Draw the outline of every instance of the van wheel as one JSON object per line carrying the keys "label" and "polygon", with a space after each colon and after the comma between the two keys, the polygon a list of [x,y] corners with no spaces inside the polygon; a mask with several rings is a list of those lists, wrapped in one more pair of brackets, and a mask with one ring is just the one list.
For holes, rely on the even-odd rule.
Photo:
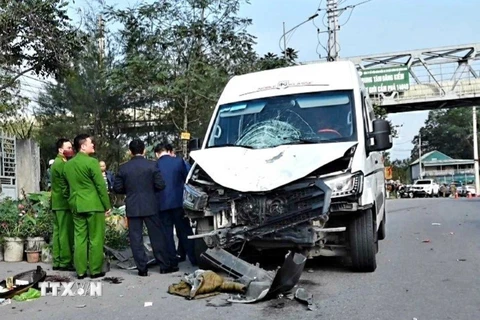
{"label": "van wheel", "polygon": [[384,240],[386,237],[386,211],[384,208],[384,214],[383,219],[379,227],[378,234],[378,240]]}
{"label": "van wheel", "polygon": [[374,227],[374,223],[371,208],[362,212],[359,212],[358,216],[351,221],[349,231],[352,264],[354,271],[365,272],[371,272],[375,271],[377,266],[376,261],[376,250],[378,242],[376,240],[376,230]]}

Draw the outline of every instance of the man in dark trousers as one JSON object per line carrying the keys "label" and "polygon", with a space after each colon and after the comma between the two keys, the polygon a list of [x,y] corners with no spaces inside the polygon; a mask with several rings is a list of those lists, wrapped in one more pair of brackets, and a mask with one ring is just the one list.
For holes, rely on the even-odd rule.
{"label": "man in dark trousers", "polygon": [[161,226],[160,218],[158,213],[157,196],[156,192],[165,188],[165,184],[155,162],[148,160],[144,157],[145,151],[145,145],[141,140],[135,139],[130,142],[129,147],[132,156],[131,160],[121,165],[115,178],[113,188],[116,193],[121,194],[126,194],[126,214],[128,221],[130,245],[137,267],[139,276],[147,276],[147,257],[145,251],[143,240],[143,223],[146,225],[150,239],[154,255],[160,266],[160,271],[169,270],[178,266],[170,264],[171,257],[168,256]]}
{"label": "man in dark trousers", "polygon": [[166,184],[165,189],[159,192],[160,199],[159,203],[160,209],[160,216],[162,219],[164,228],[168,242],[169,250],[173,250],[176,255],[175,245],[173,235],[173,226],[170,226],[171,220],[175,226],[177,237],[181,246],[186,253],[192,265],[196,266],[197,262],[195,258],[193,241],[187,238],[193,234],[189,219],[185,215],[183,208],[183,197],[184,185],[188,173],[183,160],[178,157],[172,157],[168,152],[166,144],[158,144],[154,150],[158,159],[157,166],[162,174]]}

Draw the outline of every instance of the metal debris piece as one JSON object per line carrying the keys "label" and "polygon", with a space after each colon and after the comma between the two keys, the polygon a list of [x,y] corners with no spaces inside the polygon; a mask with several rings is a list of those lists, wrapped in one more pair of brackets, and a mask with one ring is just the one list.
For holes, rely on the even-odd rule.
{"label": "metal debris piece", "polygon": [[[131,248],[127,248],[123,250],[118,250],[111,248],[107,246],[104,246],[105,251],[110,254],[114,256],[118,261],[117,266],[122,269],[133,270],[137,268],[134,260],[133,255]],[[144,239],[144,246],[147,256],[148,261],[147,265],[152,265],[156,263],[156,259],[154,257],[149,238],[148,236],[144,236],[143,241]]]}
{"label": "metal debris piece", "polygon": [[216,267],[223,270],[243,284],[247,286],[247,291],[244,295],[242,294],[231,296],[227,301],[239,303],[252,303],[263,299],[272,297],[289,291],[297,284],[304,269],[306,261],[306,257],[302,254],[290,252],[287,254],[283,266],[276,271],[267,271],[259,267],[248,263],[220,248],[209,249],[202,255],[204,259]]}
{"label": "metal debris piece", "polygon": [[87,306],[84,304],[82,305],[77,305],[76,308],[84,308]]}
{"label": "metal debris piece", "polygon": [[295,298],[299,301],[305,304],[307,304],[308,308],[308,310],[312,311],[316,310],[316,309],[313,303],[313,295],[308,293],[304,288],[298,288],[295,293]]}

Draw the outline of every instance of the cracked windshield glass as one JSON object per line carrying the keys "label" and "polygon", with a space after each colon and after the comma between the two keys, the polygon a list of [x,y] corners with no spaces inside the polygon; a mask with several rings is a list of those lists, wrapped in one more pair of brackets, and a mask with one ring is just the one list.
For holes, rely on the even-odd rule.
{"label": "cracked windshield glass", "polygon": [[334,92],[326,92],[277,96],[251,100],[222,105],[219,109],[209,140],[208,147],[238,146],[256,149],[269,148],[287,144],[322,143],[333,142],[353,141],[357,140],[355,127],[353,103],[350,91],[336,91]]}

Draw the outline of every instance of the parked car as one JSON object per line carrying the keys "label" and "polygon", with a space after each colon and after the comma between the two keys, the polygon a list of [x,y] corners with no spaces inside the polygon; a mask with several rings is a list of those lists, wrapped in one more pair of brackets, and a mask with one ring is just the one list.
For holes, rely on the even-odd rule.
{"label": "parked car", "polygon": [[459,196],[466,197],[470,194],[470,195],[475,196],[476,196],[476,190],[474,186],[472,185],[465,185],[460,187],[458,192],[459,194]]}
{"label": "parked car", "polygon": [[432,196],[438,197],[439,191],[440,186],[432,179],[420,179],[416,181],[410,190],[414,193],[414,197],[434,197]]}

